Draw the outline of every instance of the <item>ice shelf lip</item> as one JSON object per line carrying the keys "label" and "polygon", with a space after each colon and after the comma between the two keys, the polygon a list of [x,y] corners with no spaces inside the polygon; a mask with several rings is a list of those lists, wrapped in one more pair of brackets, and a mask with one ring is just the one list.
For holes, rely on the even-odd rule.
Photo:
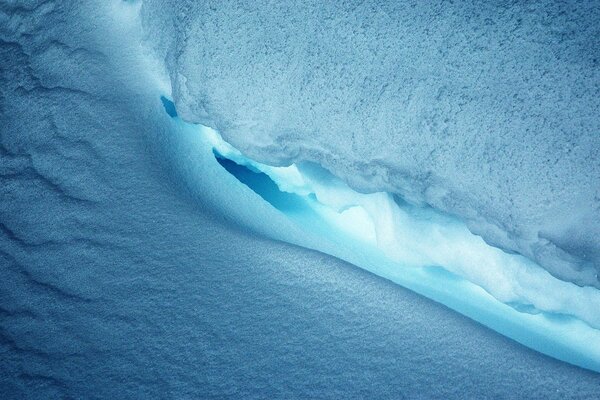
{"label": "ice shelf lip", "polygon": [[[171,138],[176,149],[173,155],[180,171],[197,195],[231,220],[265,236],[321,251],[342,259],[436,301],[528,347],[555,358],[600,373],[600,330],[594,327],[600,308],[593,308],[596,301],[600,301],[600,292],[592,288],[583,288],[556,279],[540,267],[521,256],[508,254],[487,244],[480,238],[470,233],[460,221],[438,214],[434,210],[417,208],[397,201],[388,193],[359,194],[316,165],[292,165],[288,167],[273,167],[253,161],[226,142],[211,128],[186,123],[178,118],[173,103],[165,98],[161,102],[179,133]],[[528,304],[525,311],[519,304]]]}

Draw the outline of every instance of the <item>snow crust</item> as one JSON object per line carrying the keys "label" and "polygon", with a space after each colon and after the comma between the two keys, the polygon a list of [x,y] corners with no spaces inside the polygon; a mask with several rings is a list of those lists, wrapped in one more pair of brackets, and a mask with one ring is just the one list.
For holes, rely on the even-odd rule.
{"label": "snow crust", "polygon": [[304,2],[270,1],[244,2],[151,0],[143,2],[142,11],[146,40],[166,62],[177,109],[183,119],[217,128],[226,140],[254,160],[280,166],[309,161],[320,165],[360,192],[392,192],[414,206],[427,205],[464,221],[470,231],[494,246],[526,256],[558,278],[578,284],[600,287],[600,117],[600,93],[599,2],[556,2],[489,4],[432,2]]}

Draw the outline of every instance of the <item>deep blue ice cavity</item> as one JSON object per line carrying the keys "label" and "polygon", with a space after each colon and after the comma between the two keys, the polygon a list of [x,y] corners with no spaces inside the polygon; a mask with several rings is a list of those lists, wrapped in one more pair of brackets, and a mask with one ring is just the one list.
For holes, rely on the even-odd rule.
{"label": "deep blue ice cavity", "polygon": [[286,213],[295,212],[309,212],[310,208],[307,205],[305,199],[298,195],[281,191],[275,182],[266,174],[253,168],[239,164],[222,156],[215,152],[215,156],[220,165],[223,166],[226,170],[276,208],[281,211]]}
{"label": "deep blue ice cavity", "polygon": [[161,96],[160,98],[163,105],[166,113],[171,117],[174,118],[178,116],[177,113],[174,103],[170,100],[165,97],[166,96]]}

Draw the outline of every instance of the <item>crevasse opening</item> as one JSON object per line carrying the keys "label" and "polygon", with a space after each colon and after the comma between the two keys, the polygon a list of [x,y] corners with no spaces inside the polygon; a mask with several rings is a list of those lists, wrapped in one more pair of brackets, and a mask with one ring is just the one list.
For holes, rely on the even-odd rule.
{"label": "crevasse opening", "polygon": [[211,185],[218,187],[219,195],[213,200],[230,219],[268,236],[318,250],[338,257],[441,303],[531,348],[561,360],[600,372],[600,291],[559,280],[530,260],[517,254],[509,254],[484,242],[480,237],[471,233],[463,222],[431,208],[413,205],[389,193],[359,193],[318,165],[307,163],[294,164],[287,167],[274,167],[251,160],[222,139],[216,131],[207,127],[185,123],[179,119],[171,102],[163,98],[163,105],[179,131],[177,147],[188,155],[180,158],[180,170],[185,170],[189,181],[199,178],[189,171],[199,170],[211,173]]}

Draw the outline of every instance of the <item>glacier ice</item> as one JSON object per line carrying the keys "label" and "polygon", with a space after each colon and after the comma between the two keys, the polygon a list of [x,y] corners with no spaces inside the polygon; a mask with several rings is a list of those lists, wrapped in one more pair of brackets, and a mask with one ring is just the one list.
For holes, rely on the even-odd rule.
{"label": "glacier ice", "polygon": [[471,4],[371,1],[332,3],[311,0],[300,4],[284,1],[231,2],[149,0],[142,7],[147,42],[165,60],[173,90],[173,97],[182,118],[216,128],[226,140],[255,160],[278,166],[309,161],[325,167],[360,192],[395,192],[414,205],[427,205],[465,221],[469,230],[496,247],[528,257],[559,278],[580,285],[600,287],[600,118],[600,52],[596,42],[600,32],[600,8],[597,1],[581,3],[561,2]]}

